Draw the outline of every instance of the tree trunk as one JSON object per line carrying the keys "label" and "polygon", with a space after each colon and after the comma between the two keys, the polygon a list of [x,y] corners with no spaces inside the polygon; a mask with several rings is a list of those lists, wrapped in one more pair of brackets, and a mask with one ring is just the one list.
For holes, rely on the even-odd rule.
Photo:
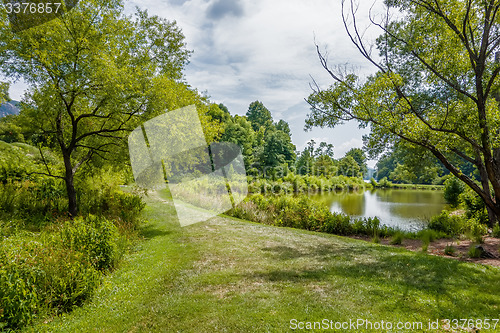
{"label": "tree trunk", "polygon": [[63,157],[65,166],[65,181],[67,193],[68,201],[68,209],[70,217],[73,218],[77,215],[78,207],[77,209],[77,204],[76,191],[74,185],[74,175],[69,154],[63,153]]}

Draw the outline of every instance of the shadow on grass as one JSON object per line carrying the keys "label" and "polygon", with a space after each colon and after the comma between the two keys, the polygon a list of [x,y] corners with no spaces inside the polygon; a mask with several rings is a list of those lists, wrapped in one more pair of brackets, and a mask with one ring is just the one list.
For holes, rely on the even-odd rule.
{"label": "shadow on grass", "polygon": [[160,228],[156,225],[148,225],[140,229],[140,235],[146,239],[151,239],[156,237],[170,235],[174,233],[172,230],[166,230],[162,228]]}
{"label": "shadow on grass", "polygon": [[[441,318],[458,318],[475,316],[480,319],[498,315],[500,303],[500,270],[490,267],[468,264],[455,260],[381,246],[361,245],[353,243],[348,245],[325,244],[303,248],[299,250],[286,246],[267,247],[260,249],[266,253],[271,253],[272,269],[245,275],[246,278],[274,282],[285,282],[304,285],[340,281],[352,286],[365,297],[372,300],[379,300],[380,304],[398,310],[403,308],[416,312],[423,312]],[[311,269],[311,265],[321,267],[321,269]]]}

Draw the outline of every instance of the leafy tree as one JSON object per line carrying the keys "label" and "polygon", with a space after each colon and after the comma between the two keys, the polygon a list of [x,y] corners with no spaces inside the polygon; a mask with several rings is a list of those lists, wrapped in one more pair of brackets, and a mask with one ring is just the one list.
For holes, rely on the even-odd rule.
{"label": "leafy tree", "polygon": [[124,15],[122,2],[118,0],[83,0],[68,13],[43,25],[15,34],[9,29],[5,11],[0,12],[0,67],[7,76],[24,79],[30,86],[25,109],[21,112],[37,126],[38,133],[51,145],[57,147],[65,166],[64,174],[53,173],[48,166],[45,174],[65,180],[70,215],[75,216],[78,210],[74,181],[75,175],[82,165],[99,157],[104,158],[112,152],[113,148],[123,143],[125,135],[147,117],[153,114],[154,106],[149,102],[157,95],[166,93],[163,83],[182,78],[182,70],[188,59],[189,53],[186,49],[182,33],[175,24],[142,11],[137,12],[135,18]]}
{"label": "leafy tree", "polygon": [[334,150],[333,152],[334,147],[333,144],[329,144],[325,142],[320,142],[319,146],[316,150],[315,155],[319,156],[324,155],[325,155],[333,159],[334,155]]}
{"label": "leafy tree", "polygon": [[327,154],[323,154],[319,156],[318,156],[314,162],[313,170],[313,174],[318,175],[318,176],[322,175],[327,177],[336,175],[337,169],[333,159],[328,155]]}
{"label": "leafy tree", "polygon": [[[443,176],[449,173],[444,167],[429,151],[416,147],[411,147],[403,142],[399,142],[394,145],[392,150],[387,152],[381,157],[377,163],[378,179],[385,177],[394,182],[411,182],[423,184],[438,184],[444,181]],[[464,172],[468,169],[465,166],[461,168]],[[401,167],[396,171],[397,166]]]}
{"label": "leafy tree", "polygon": [[391,172],[393,172],[397,165],[397,163],[394,152],[392,150],[391,152],[387,152],[381,156],[376,165],[377,173],[377,180],[379,180],[383,178],[388,178]]}
{"label": "leafy tree", "polygon": [[12,115],[8,115],[0,119],[0,140],[8,143],[17,142],[25,142],[23,132],[23,128],[19,126],[15,120],[16,116]]}
{"label": "leafy tree", "polygon": [[338,167],[339,173],[345,176],[352,177],[356,177],[360,176],[361,172],[361,170],[358,164],[352,156],[348,155],[339,160]]}
{"label": "leafy tree", "polygon": [[[414,147],[420,147],[431,153],[453,174],[479,195],[487,207],[490,225],[494,225],[500,214],[500,113],[495,94],[499,89],[500,57],[498,50],[500,43],[500,0],[393,0],[385,2],[388,7],[388,15],[379,22],[372,20],[382,33],[375,43],[381,57],[376,57],[372,54],[370,45],[360,35],[361,27],[355,25],[356,6],[352,2],[349,9],[343,0],[342,14],[348,35],[363,56],[378,69],[376,73],[363,80],[354,74],[332,70],[327,63],[326,57],[318,51],[321,63],[334,80],[334,84],[325,90],[316,87],[308,99],[311,109],[305,127],[320,126],[334,127],[346,121],[355,120],[362,126],[370,126],[371,131],[366,143],[372,152],[383,152],[387,145],[401,139]],[[471,163],[478,170],[480,183],[463,171],[463,160]],[[393,10],[399,11],[397,16],[391,15]]]}
{"label": "leafy tree", "polygon": [[459,198],[462,193],[463,193],[465,188],[463,182],[462,182],[458,179],[455,177],[451,177],[445,181],[444,196],[445,200],[453,207],[454,207],[458,206],[459,202]]}
{"label": "leafy tree", "polygon": [[276,129],[283,132],[289,136],[290,138],[291,136],[291,131],[289,125],[286,121],[282,120],[279,120],[275,125]]}
{"label": "leafy tree", "polygon": [[312,174],[313,167],[314,163],[314,159],[311,153],[311,150],[306,148],[300,154],[297,160],[296,165],[296,173],[302,175],[308,175]]}
{"label": "leafy tree", "polygon": [[263,159],[263,165],[270,167],[276,167],[280,165],[285,164],[289,165],[295,161],[295,146],[292,144],[290,136],[286,133],[280,130],[270,130],[266,136],[266,139],[264,144]]}
{"label": "leafy tree", "polygon": [[413,173],[404,165],[397,163],[397,165],[395,169],[390,174],[389,180],[396,183],[405,183],[410,184],[414,183],[417,177],[416,177],[414,173]]}
{"label": "leafy tree", "polygon": [[254,149],[253,149],[255,138],[255,132],[253,131],[251,123],[244,117],[236,115],[230,119],[225,126],[221,141],[230,142],[237,144],[242,148],[242,153],[244,157],[245,166],[249,169],[252,164],[254,159]]}
{"label": "leafy tree", "polygon": [[248,110],[246,114],[247,118],[251,123],[255,132],[259,131],[260,127],[269,128],[272,124],[272,117],[270,111],[264,106],[262,102],[258,101],[253,101],[249,106]]}
{"label": "leafy tree", "polygon": [[362,149],[358,148],[352,148],[344,155],[348,156],[352,156],[353,158],[357,163],[363,175],[365,175],[368,170],[366,160],[367,162],[367,158],[365,154]]}

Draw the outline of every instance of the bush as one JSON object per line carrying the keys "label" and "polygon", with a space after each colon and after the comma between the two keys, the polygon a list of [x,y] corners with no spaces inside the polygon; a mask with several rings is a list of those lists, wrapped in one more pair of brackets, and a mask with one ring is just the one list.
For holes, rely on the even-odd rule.
{"label": "bush", "polygon": [[114,172],[110,169],[106,169],[79,180],[76,185],[77,188],[79,208],[82,215],[92,214],[105,216],[111,219],[115,219],[121,221],[121,226],[131,229],[135,229],[139,223],[138,218],[145,205],[140,194],[136,192],[131,193],[123,192],[118,185],[125,181],[122,174]]}
{"label": "bush", "polygon": [[500,227],[498,221],[494,226],[492,230],[492,237],[499,238],[500,238]]}
{"label": "bush", "polygon": [[389,188],[393,187],[392,181],[391,183],[387,178],[388,177],[383,177],[378,183],[378,187],[383,188]]}
{"label": "bush", "polygon": [[467,221],[464,227],[463,232],[464,233],[473,241],[477,243],[484,243],[483,236],[488,233],[487,232],[487,226],[483,224],[476,218],[472,218],[468,220]]}
{"label": "bush", "polygon": [[481,249],[476,246],[475,244],[471,244],[471,245],[468,251],[468,256],[471,258],[480,258],[482,253]]}
{"label": "bush", "polygon": [[456,250],[453,246],[449,245],[447,245],[444,250],[444,253],[449,256],[454,256],[454,255],[456,251]]}
{"label": "bush", "polygon": [[451,237],[456,236],[462,233],[466,222],[464,218],[460,216],[456,215],[450,216],[447,211],[442,211],[440,215],[435,216],[431,218],[431,220],[428,225],[428,228],[432,230],[444,232],[447,235]]}
{"label": "bush", "polygon": [[238,218],[243,218],[251,221],[284,227],[289,227],[322,232],[339,235],[349,235],[386,236],[394,234],[395,230],[386,226],[380,227],[380,221],[377,217],[371,218],[353,219],[347,215],[339,213],[332,213],[326,206],[321,204],[306,196],[297,196],[286,195],[276,196],[272,195],[264,196],[260,194],[255,194],[248,197],[235,208],[227,213]]}
{"label": "bush", "polygon": [[59,310],[69,310],[74,306],[79,305],[93,292],[100,282],[100,273],[95,270],[82,253],[61,247],[59,242],[54,238],[42,235],[35,235],[31,236],[23,235],[4,239],[0,246],[0,326],[7,328],[18,328],[29,323],[36,315],[53,308]]}
{"label": "bush", "polygon": [[465,207],[466,213],[467,218],[477,218],[483,223],[487,223],[488,217],[485,205],[482,199],[473,191],[469,187],[461,194],[460,199],[463,203]]}
{"label": "bush", "polygon": [[100,271],[113,268],[118,257],[118,234],[117,227],[109,220],[103,217],[90,215],[85,218],[79,217],[64,224],[60,232],[62,243],[65,248],[85,254],[87,260],[95,268]]}
{"label": "bush", "polygon": [[399,232],[396,232],[390,242],[391,245],[401,245],[404,238],[404,234],[403,233],[398,231]]}
{"label": "bush", "polygon": [[460,202],[459,198],[460,196],[464,191],[465,187],[463,183],[458,178],[454,177],[450,178],[445,181],[444,196],[445,200],[453,207],[457,207],[458,206]]}

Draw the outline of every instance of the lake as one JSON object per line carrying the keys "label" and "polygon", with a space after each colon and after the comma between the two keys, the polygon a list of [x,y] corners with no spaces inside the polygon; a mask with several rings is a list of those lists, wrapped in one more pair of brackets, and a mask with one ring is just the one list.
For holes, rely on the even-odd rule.
{"label": "lake", "polygon": [[332,192],[319,194],[312,197],[315,200],[326,203],[332,212],[340,212],[355,217],[378,217],[382,224],[393,227],[397,227],[403,230],[417,230],[423,228],[433,215],[437,215],[447,206],[442,191],[424,190],[378,189],[372,190],[349,192]]}

